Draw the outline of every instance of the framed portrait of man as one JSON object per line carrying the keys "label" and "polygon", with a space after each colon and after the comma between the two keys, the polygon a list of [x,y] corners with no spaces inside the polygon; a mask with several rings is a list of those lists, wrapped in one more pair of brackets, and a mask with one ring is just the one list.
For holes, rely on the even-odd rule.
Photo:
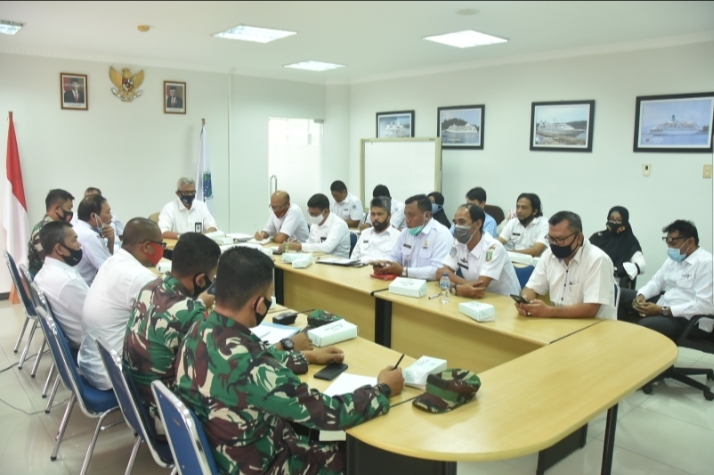
{"label": "framed portrait of man", "polygon": [[72,73],[60,73],[60,90],[61,108],[68,110],[88,110],[88,86],[87,75]]}
{"label": "framed portrait of man", "polygon": [[186,114],[186,82],[168,81],[164,81],[164,113],[171,114]]}

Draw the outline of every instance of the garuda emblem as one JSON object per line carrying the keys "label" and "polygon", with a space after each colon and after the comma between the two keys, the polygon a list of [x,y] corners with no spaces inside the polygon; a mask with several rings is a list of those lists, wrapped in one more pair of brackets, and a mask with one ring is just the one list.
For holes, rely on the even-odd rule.
{"label": "garuda emblem", "polygon": [[112,93],[123,101],[129,102],[140,96],[144,92],[138,90],[144,79],[144,72],[142,70],[132,76],[129,68],[123,68],[121,73],[110,66],[109,76],[112,82],[116,87],[111,89]]}

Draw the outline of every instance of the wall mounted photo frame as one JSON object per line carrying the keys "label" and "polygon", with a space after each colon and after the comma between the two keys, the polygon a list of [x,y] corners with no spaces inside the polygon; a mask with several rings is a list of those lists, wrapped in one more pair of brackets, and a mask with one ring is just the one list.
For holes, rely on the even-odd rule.
{"label": "wall mounted photo frame", "polygon": [[635,132],[633,152],[712,153],[712,123],[714,119],[714,92],[651,96],[640,96],[636,98]]}
{"label": "wall mounted photo frame", "polygon": [[185,82],[171,81],[164,81],[164,113],[169,114],[186,114],[187,91]]}
{"label": "wall mounted photo frame", "polygon": [[381,112],[376,113],[376,138],[401,138],[414,137],[414,123],[415,117],[414,110],[405,111]]}
{"label": "wall mounted photo frame", "polygon": [[530,150],[535,151],[592,152],[593,127],[595,100],[575,101],[532,102],[531,117]]}
{"label": "wall mounted photo frame", "polygon": [[442,149],[484,149],[484,129],[485,105],[472,105],[470,106],[462,106],[440,107],[437,110],[438,121],[437,130],[437,136],[442,138]]}
{"label": "wall mounted photo frame", "polygon": [[60,73],[60,91],[61,109],[70,110],[88,110],[88,82],[87,75],[72,73]]}

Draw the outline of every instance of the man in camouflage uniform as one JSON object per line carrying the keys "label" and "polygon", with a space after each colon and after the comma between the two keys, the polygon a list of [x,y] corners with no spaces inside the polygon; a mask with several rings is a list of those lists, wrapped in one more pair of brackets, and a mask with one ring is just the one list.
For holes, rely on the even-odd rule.
{"label": "man in camouflage uniform", "polygon": [[46,213],[43,218],[32,230],[28,244],[28,267],[33,277],[39,272],[42,267],[45,255],[40,241],[39,234],[41,229],[46,223],[54,221],[60,221],[69,222],[72,218],[73,214],[72,210],[74,197],[66,191],[61,189],[52,189],[48,194],[45,200],[46,208]]}
{"label": "man in camouflage uniform", "polygon": [[[273,285],[273,262],[260,251],[245,247],[239,247],[222,254],[217,273],[215,309],[206,319],[193,326],[180,346],[176,361],[176,393],[197,415],[203,424],[220,474],[338,474],[346,471],[346,456],[343,444],[313,442],[308,437],[296,434],[295,425],[318,430],[340,430],[352,427],[389,411],[389,396],[400,394],[404,381],[400,369],[388,368],[379,373],[377,386],[366,386],[348,394],[332,397],[311,389],[277,359],[264,343],[250,333],[250,329],[260,323],[268,311]],[[302,352],[309,363],[319,364],[343,360],[344,354],[335,347]]]}

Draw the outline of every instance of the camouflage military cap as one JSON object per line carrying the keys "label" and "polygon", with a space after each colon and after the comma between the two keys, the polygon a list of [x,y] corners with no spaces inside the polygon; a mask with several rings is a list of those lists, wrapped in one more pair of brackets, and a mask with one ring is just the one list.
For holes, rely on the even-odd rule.
{"label": "camouflage military cap", "polygon": [[309,327],[316,328],[343,319],[343,318],[334,314],[321,310],[317,309],[309,314],[307,319]]}
{"label": "camouflage military cap", "polygon": [[475,374],[467,370],[457,369],[448,369],[440,373],[430,374],[427,378],[427,392],[418,397],[413,401],[413,405],[424,410],[435,413],[442,413],[447,412],[471,401],[475,396],[481,385],[479,377]]}

